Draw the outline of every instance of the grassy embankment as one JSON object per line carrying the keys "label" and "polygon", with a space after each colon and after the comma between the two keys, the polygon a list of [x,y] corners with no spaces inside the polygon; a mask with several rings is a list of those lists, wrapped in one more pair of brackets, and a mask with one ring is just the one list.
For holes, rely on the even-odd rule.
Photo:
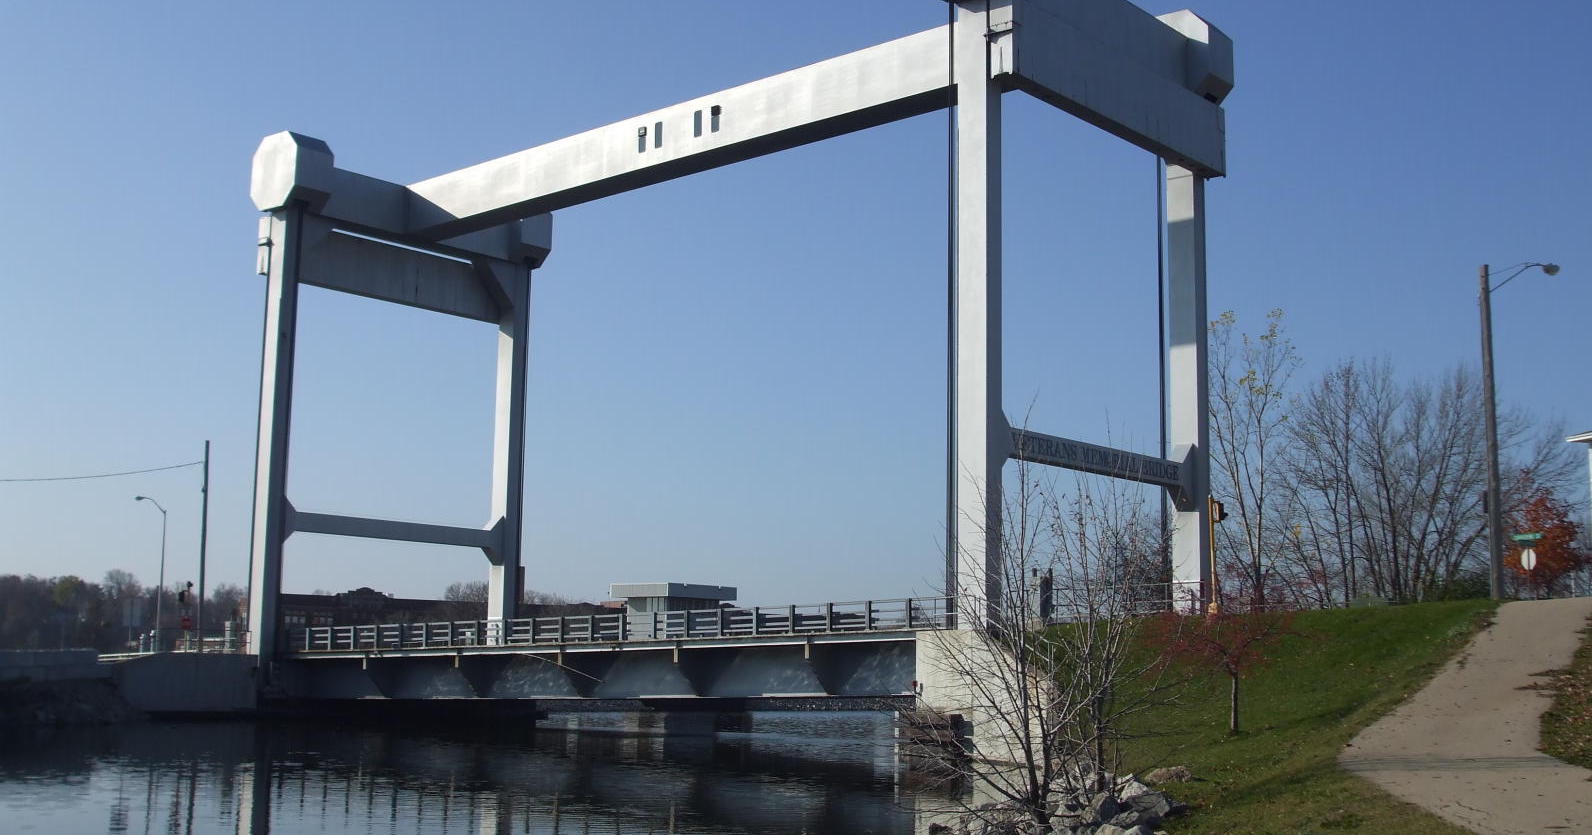
{"label": "grassy embankment", "polygon": [[1554,704],[1543,716],[1542,738],[1544,751],[1550,755],[1592,770],[1592,621],[1588,626],[1582,630],[1583,640],[1570,666],[1556,675],[1547,687],[1554,693]]}
{"label": "grassy embankment", "polygon": [[1191,813],[1166,824],[1172,833],[1287,833],[1340,832],[1457,833],[1464,832],[1338,768],[1335,756],[1352,737],[1422,686],[1490,617],[1494,607],[1489,600],[1468,601],[1299,613],[1293,635],[1280,640],[1267,655],[1274,660],[1242,681],[1241,717],[1244,731],[1233,737],[1227,733],[1227,680],[1220,675],[1196,680],[1181,696],[1177,706],[1155,711],[1137,731],[1152,734],[1129,744],[1124,752],[1129,770],[1176,764],[1189,766],[1197,782],[1168,785],[1169,794],[1194,807]]}

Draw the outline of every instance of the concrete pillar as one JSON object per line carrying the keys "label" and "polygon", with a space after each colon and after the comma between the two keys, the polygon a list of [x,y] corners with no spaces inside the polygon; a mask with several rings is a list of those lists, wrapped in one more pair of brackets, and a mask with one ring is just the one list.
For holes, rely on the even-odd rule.
{"label": "concrete pillar", "polygon": [[278,651],[280,620],[278,606],[288,509],[285,495],[291,415],[300,263],[305,227],[305,205],[300,202],[272,212],[262,223],[261,266],[268,275],[260,391],[249,592],[248,652],[266,661]]}
{"label": "concrete pillar", "polygon": [[1166,166],[1166,182],[1169,352],[1168,357],[1168,436],[1175,458],[1185,450],[1189,453],[1185,465],[1192,470],[1191,490],[1177,500],[1172,534],[1171,557],[1175,600],[1187,604],[1190,591],[1197,589],[1201,604],[1213,600],[1208,501],[1210,484],[1208,374],[1204,178],[1176,165]]}
{"label": "concrete pillar", "polygon": [[529,312],[532,272],[528,267],[494,264],[492,268],[498,272],[498,283],[509,297],[499,322],[494,437],[491,516],[499,527],[499,541],[495,553],[487,553],[490,561],[487,619],[494,620],[515,618],[522,591],[519,573],[522,546],[526,391],[528,367]]}
{"label": "concrete pillar", "polygon": [[969,629],[997,612],[1001,593],[1000,548],[1001,470],[1007,456],[1008,434],[1001,407],[1001,88],[989,79],[988,2],[958,2],[953,33],[953,71],[957,89],[955,169],[956,221],[952,323],[953,407],[948,481],[952,495],[949,505],[954,516],[948,523],[947,593],[958,596],[958,628]]}

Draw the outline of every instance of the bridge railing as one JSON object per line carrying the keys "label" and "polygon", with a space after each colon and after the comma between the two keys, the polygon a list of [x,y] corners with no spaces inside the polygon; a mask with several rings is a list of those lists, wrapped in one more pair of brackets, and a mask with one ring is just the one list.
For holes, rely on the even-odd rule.
{"label": "bridge railing", "polygon": [[933,629],[949,626],[949,597],[932,597],[755,607],[542,617],[516,619],[307,627],[290,632],[290,646],[303,653],[588,643],[778,636]]}

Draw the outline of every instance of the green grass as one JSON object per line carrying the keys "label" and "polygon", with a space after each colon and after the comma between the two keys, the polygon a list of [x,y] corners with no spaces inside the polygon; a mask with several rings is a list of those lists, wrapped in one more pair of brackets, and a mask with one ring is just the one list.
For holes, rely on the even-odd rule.
{"label": "green grass", "polygon": [[1543,717],[1542,724],[1543,752],[1570,763],[1592,769],[1592,621],[1589,626],[1581,631],[1584,638],[1570,666],[1556,675],[1548,687],[1554,694],[1553,704]]}
{"label": "green grass", "polygon": [[1135,732],[1151,734],[1123,746],[1126,767],[1140,772],[1159,765],[1187,765],[1197,782],[1166,786],[1171,795],[1194,808],[1190,814],[1166,823],[1172,833],[1296,833],[1337,832],[1460,833],[1464,831],[1389,795],[1339,768],[1335,759],[1347,741],[1421,687],[1492,616],[1493,604],[1485,599],[1401,606],[1300,613],[1293,625],[1298,635],[1285,637],[1267,653],[1274,660],[1241,681],[1241,716],[1244,733],[1227,735],[1227,679],[1219,676],[1200,677],[1181,694],[1178,705],[1148,713]]}

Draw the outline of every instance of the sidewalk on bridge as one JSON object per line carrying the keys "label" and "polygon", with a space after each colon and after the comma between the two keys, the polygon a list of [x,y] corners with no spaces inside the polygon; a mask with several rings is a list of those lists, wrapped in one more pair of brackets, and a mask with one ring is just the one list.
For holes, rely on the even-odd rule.
{"label": "sidewalk on bridge", "polygon": [[1532,687],[1547,682],[1540,673],[1569,666],[1592,610],[1592,597],[1508,603],[1499,608],[1496,623],[1482,632],[1425,687],[1390,714],[1360,733],[1339,755],[1340,764],[1396,796],[1478,833],[1587,832],[1592,822],[1592,772],[1538,752],[1541,716],[1551,704],[1549,695]]}

